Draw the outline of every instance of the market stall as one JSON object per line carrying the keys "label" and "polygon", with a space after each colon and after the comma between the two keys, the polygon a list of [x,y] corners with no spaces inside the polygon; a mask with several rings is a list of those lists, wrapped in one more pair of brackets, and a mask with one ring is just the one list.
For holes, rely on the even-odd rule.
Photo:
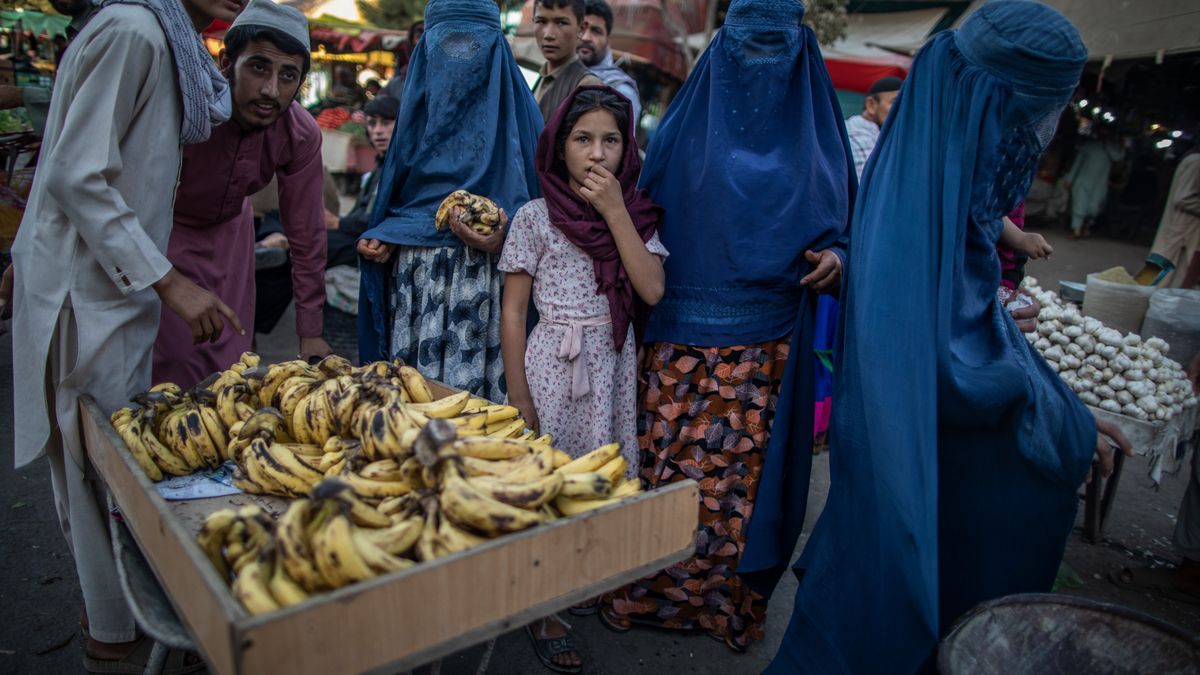
{"label": "market stall", "polygon": [[[114,426],[92,400],[80,401],[87,450],[118,506],[125,522],[212,672],[225,674],[271,672],[324,674],[409,669],[466,648],[682,560],[693,552],[699,489],[688,480],[657,491],[596,503],[605,504],[568,517],[545,518],[539,525],[484,540],[475,537],[470,547],[419,562],[408,561],[391,571],[312,594],[300,601],[265,609],[250,602],[238,572],[231,589],[208,548],[196,540],[221,513],[244,513],[247,507],[283,528],[282,516],[304,501],[263,494],[234,493],[207,499],[167,501],[126,440],[127,426]],[[433,403],[467,397],[433,383],[428,384]],[[271,547],[255,558],[256,562],[284,554]],[[454,512],[443,491],[441,507],[446,518]],[[230,431],[229,441],[236,444],[241,432]],[[291,431],[303,437],[306,432],[296,426]],[[322,491],[314,486],[312,500]]]}
{"label": "market stall", "polygon": [[[1180,338],[1174,346],[1162,338],[1152,322],[1142,323],[1155,288],[1135,284],[1133,278],[1114,269],[1090,276],[1082,309],[1053,291],[1041,289],[1034,278],[1026,278],[1026,288],[1041,304],[1036,331],[1025,336],[1056,374],[1071,388],[1098,418],[1116,425],[1126,436],[1137,454],[1148,458],[1148,477],[1157,485],[1165,475],[1177,474],[1185,465],[1184,460],[1200,438],[1200,405],[1184,370],[1195,348]],[[1085,499],[1084,539],[1094,542],[1100,539],[1121,478],[1124,458],[1118,452],[1113,473],[1106,481],[1097,477],[1088,484]],[[1110,280],[1128,276],[1127,282]]]}

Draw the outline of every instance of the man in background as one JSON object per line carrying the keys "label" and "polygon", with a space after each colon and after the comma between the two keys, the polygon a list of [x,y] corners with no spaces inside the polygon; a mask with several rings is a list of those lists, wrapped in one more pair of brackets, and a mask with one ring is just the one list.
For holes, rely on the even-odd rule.
{"label": "man in background", "polygon": [[848,119],[846,125],[857,175],[861,179],[865,165],[878,140],[881,129],[887,118],[893,102],[903,82],[899,77],[889,76],[876,81],[868,90],[863,112]]}
{"label": "man in background", "polygon": [[540,72],[540,76],[532,91],[545,120],[549,120],[557,108],[579,86],[605,84],[578,59],[577,50],[582,34],[585,11],[585,0],[535,0],[533,10],[536,40],[545,60]]}
{"label": "man in background", "polygon": [[612,33],[614,17],[611,7],[605,0],[586,0],[582,38],[577,49],[579,60],[607,85],[615,89],[631,101],[635,126],[640,118],[641,104],[637,85],[633,78],[620,68],[615,65],[609,43]]}

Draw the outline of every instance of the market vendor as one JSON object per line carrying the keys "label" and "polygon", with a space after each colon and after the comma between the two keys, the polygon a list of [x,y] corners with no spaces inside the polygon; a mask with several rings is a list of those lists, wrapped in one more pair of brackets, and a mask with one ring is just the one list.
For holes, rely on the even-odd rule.
{"label": "market vendor", "polygon": [[863,177],[855,209],[842,319],[844,330],[831,437],[831,484],[827,503],[796,567],[800,582],[791,622],[768,673],[827,672],[925,673],[940,638],[962,614],[980,602],[1013,593],[1050,591],[1075,521],[1079,489],[1099,453],[1101,472],[1112,472],[1112,454],[1102,430],[1132,454],[1120,431],[1098,422],[1025,339],[996,297],[1001,270],[996,248],[1003,217],[1023,199],[1058,118],[1078,83],[1088,52],[1069,20],[1044,4],[1024,0],[994,0],[983,5],[956,30],[937,34],[918,56]]}
{"label": "market vendor", "polygon": [[[234,314],[217,297],[189,282],[166,258],[174,184],[181,162],[181,146],[203,141],[229,114],[228,85],[217,70],[197,33],[215,18],[231,21],[240,9],[238,2],[148,2],[104,4],[77,36],[61,66],[48,116],[39,166],[14,246],[13,405],[15,466],[20,467],[47,457],[58,520],[73,557],[83,601],[84,670],[103,673],[143,672],[154,641],[141,635],[120,585],[109,534],[110,518],[105,486],[97,476],[82,435],[79,398],[90,395],[106,414],[149,387],[153,338],[163,307],[187,326],[187,344],[241,329]],[[29,620],[13,611],[8,621]],[[177,662],[167,672],[184,672]],[[63,606],[46,610],[67,613]]]}
{"label": "market vendor", "polygon": [[[308,22],[298,10],[266,0],[252,0],[228,31],[220,63],[233,91],[233,116],[231,122],[216,129],[208,142],[187,149],[184,155],[168,257],[188,278],[222,298],[250,329],[255,312],[253,208],[248,198],[278,177],[281,215],[289,242],[300,358],[326,357],[332,351],[322,337],[326,246],[321,136],[314,119],[294,100],[310,66]],[[245,335],[224,334],[215,343],[193,347],[190,329],[180,320],[164,311],[154,354],[154,382],[174,382],[186,388],[237,360],[241,352],[251,349],[251,330]]]}

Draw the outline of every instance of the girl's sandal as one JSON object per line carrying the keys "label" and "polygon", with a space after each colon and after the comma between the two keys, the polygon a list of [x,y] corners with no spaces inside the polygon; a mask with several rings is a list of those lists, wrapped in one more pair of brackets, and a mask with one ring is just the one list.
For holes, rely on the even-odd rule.
{"label": "girl's sandal", "polygon": [[628,633],[632,627],[632,623],[627,617],[612,616],[609,609],[606,608],[598,610],[597,614],[601,624],[611,631],[620,634]]}

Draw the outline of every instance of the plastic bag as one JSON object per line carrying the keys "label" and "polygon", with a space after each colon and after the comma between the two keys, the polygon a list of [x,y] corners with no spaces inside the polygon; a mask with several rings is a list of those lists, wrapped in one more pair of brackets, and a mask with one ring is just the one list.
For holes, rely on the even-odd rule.
{"label": "plastic bag", "polygon": [[1100,278],[1098,274],[1089,274],[1087,278],[1087,284],[1082,310],[1083,314],[1102,321],[1106,326],[1128,333],[1135,333],[1140,330],[1148,308],[1150,297],[1155,292],[1155,288],[1132,284],[1115,283]]}
{"label": "plastic bag", "polygon": [[1149,306],[1141,331],[1142,338],[1158,337],[1166,341],[1170,347],[1170,358],[1186,366],[1200,350],[1200,290],[1190,289],[1160,289],[1149,299]]}

